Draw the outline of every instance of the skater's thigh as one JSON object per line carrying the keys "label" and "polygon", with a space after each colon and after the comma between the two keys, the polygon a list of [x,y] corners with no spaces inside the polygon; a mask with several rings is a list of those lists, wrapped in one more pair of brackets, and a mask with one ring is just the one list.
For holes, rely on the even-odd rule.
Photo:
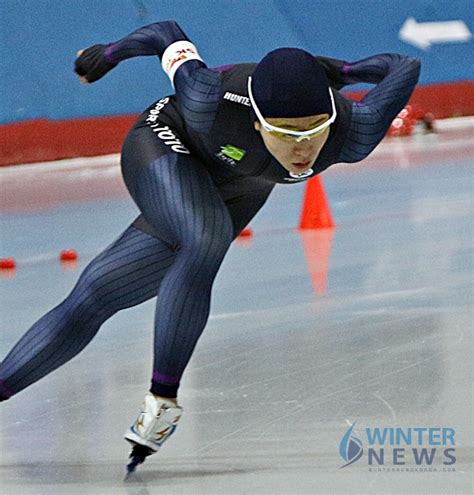
{"label": "skater's thigh", "polygon": [[77,305],[77,301],[96,301],[103,308],[113,312],[138,304],[156,296],[158,290],[162,280],[174,260],[176,254],[166,245],[158,239],[130,225],[118,238],[91,261],[82,273],[69,299]]}
{"label": "skater's thigh", "polygon": [[232,236],[232,221],[220,191],[214,184],[209,172],[201,161],[190,153],[186,148],[178,148],[168,145],[156,136],[150,128],[144,127],[133,130],[127,138],[122,155],[122,168],[127,187],[147,223],[151,225],[161,239],[175,247],[199,241],[220,231],[223,239]]}
{"label": "skater's thigh", "polygon": [[189,156],[190,152],[182,143],[178,136],[178,131],[169,129],[175,138],[172,142],[161,139],[151,126],[139,122],[131,129],[126,138],[122,147],[121,158],[121,168],[125,183],[133,197],[138,177],[152,163],[162,158],[182,155]]}

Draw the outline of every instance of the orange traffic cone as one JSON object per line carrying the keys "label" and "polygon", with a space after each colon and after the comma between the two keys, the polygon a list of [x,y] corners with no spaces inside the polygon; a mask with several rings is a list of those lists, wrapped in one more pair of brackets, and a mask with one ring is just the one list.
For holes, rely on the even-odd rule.
{"label": "orange traffic cone", "polygon": [[335,227],[325,192],[322,180],[318,175],[307,182],[305,193],[299,229],[322,229]]}

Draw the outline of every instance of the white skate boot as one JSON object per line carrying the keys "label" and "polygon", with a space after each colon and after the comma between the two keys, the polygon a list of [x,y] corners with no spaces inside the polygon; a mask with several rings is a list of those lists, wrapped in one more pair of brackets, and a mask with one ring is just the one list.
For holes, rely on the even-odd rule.
{"label": "white skate boot", "polygon": [[125,434],[125,439],[135,445],[130,456],[131,460],[127,467],[129,473],[135,470],[137,465],[143,463],[146,457],[158,451],[163,444],[174,432],[178,422],[182,414],[182,408],[170,400],[156,398],[152,393],[148,392],[145,397],[142,409],[137,419]]}

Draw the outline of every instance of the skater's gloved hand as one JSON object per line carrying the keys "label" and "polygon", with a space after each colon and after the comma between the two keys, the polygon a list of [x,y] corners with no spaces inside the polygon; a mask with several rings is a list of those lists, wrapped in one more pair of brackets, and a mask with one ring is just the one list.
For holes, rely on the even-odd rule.
{"label": "skater's gloved hand", "polygon": [[75,61],[75,66],[74,70],[79,76],[80,81],[85,84],[94,82],[103,77],[103,76],[117,65],[116,63],[111,63],[106,59],[105,52],[106,45],[97,44],[77,52],[78,57]]}

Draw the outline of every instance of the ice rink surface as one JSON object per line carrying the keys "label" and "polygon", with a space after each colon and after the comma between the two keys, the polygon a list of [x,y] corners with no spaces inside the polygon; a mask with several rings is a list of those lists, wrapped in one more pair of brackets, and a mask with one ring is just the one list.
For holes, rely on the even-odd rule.
{"label": "ice rink surface", "polygon": [[[297,229],[304,185],[279,185],[265,208],[253,222],[254,236],[245,243],[236,241],[224,262],[214,287],[211,318],[187,370],[180,391],[180,400],[185,412],[175,435],[156,456],[150,457],[131,481],[123,482],[129,447],[121,436],[137,415],[151,376],[153,301],[118,314],[105,324],[94,341],[73,361],[0,406],[0,491],[1,495],[56,494],[172,495],[295,494],[471,494],[473,489],[473,191],[474,123],[467,119],[442,125],[438,134],[386,140],[363,164],[333,166],[323,176],[337,229],[301,233]],[[115,155],[90,161],[72,160],[49,166],[22,166],[0,170],[1,192],[0,214],[1,256],[14,256],[19,264],[14,274],[3,273],[0,282],[0,359],[34,321],[64,298],[89,260],[117,237],[137,213],[121,182]],[[368,445],[367,429],[394,428],[450,428],[455,431],[455,445],[438,445],[424,436],[421,445]],[[339,446],[350,425],[355,423],[352,435],[360,440],[363,451],[361,458],[347,467]],[[57,260],[60,249],[73,247],[81,256],[77,267],[63,268]],[[424,448],[435,455],[431,465],[415,463],[414,456]],[[384,450],[384,464],[369,464],[369,449]],[[450,459],[442,452],[452,447]],[[399,450],[394,465],[393,450]]]}

